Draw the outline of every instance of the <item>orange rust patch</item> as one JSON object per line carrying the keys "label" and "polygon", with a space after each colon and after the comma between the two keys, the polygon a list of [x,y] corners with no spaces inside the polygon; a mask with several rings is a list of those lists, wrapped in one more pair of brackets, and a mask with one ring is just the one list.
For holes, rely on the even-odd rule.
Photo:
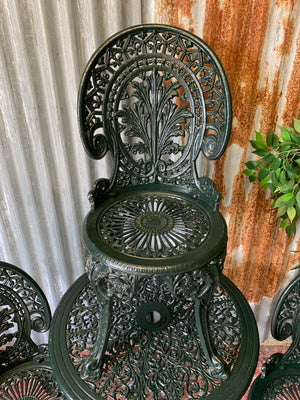
{"label": "orange rust patch", "polygon": [[[175,26],[187,29],[191,32],[194,33],[193,23],[192,8],[195,0],[156,0],[155,5],[156,14],[158,19],[158,22]],[[188,28],[187,25],[186,21],[188,21]]]}
{"label": "orange rust patch", "polygon": [[[276,211],[268,209],[272,200],[266,198],[266,193],[255,184],[251,188],[247,200],[245,192],[245,178],[241,173],[249,156],[248,149],[248,141],[253,135],[255,118],[258,107],[261,107],[260,129],[265,136],[269,130],[274,130],[278,118],[277,107],[281,94],[279,83],[281,70],[277,68],[274,74],[273,81],[268,83],[269,91],[264,87],[258,90],[258,82],[263,66],[262,62],[263,50],[267,31],[270,8],[270,2],[253,1],[245,2],[241,7],[237,7],[229,1],[224,1],[222,10],[218,7],[218,3],[212,0],[206,2],[206,14],[204,34],[204,40],[213,48],[220,59],[226,71],[232,93],[233,113],[236,122],[232,130],[229,146],[234,143],[244,148],[244,153],[241,159],[240,170],[236,172],[233,184],[231,201],[228,207],[221,205],[220,210],[225,217],[229,218],[228,229],[228,251],[224,271],[229,278],[233,280],[251,302],[259,302],[263,296],[272,297],[279,288],[283,278],[290,265],[289,248],[290,243],[284,231],[278,231],[278,221],[276,217]],[[290,53],[293,36],[294,26],[290,23],[293,17],[285,17],[284,36],[281,47],[277,46],[277,51],[281,52],[282,57]],[[224,184],[224,175],[230,171],[224,171],[226,152],[221,160],[217,161],[213,178],[218,188],[224,196],[226,188]],[[217,31],[211,21],[214,14],[219,23]],[[233,251],[240,247],[238,260]],[[300,79],[295,79],[299,85]]]}
{"label": "orange rust patch", "polygon": [[[156,0],[156,11],[158,22],[182,27],[193,32],[195,26],[202,28],[203,38],[216,53],[225,69],[228,78],[232,96],[234,124],[228,146],[235,144],[244,150],[241,158],[239,170],[233,171],[225,171],[226,151],[222,158],[215,163],[213,179],[224,198],[226,193],[224,177],[229,173],[233,177],[231,202],[227,207],[221,202],[220,210],[228,222],[228,249],[224,272],[242,291],[250,302],[259,302],[264,296],[271,297],[277,292],[286,273],[296,262],[298,254],[290,253],[290,241],[283,230],[278,230],[278,221],[276,217],[276,211],[269,208],[271,201],[266,192],[259,188],[258,183],[251,184],[249,194],[245,190],[246,177],[241,173],[250,154],[249,139],[253,138],[255,129],[259,129],[264,136],[270,130],[275,130],[279,111],[283,124],[289,125],[299,109],[300,79],[300,32],[297,39],[295,57],[290,75],[290,62],[293,58],[292,50],[295,43],[295,29],[298,9],[297,0],[276,1],[275,4],[269,0],[250,0],[237,3],[230,0],[207,0],[202,2],[194,1]],[[272,18],[280,25],[280,37],[271,37],[269,44],[267,40]],[[192,8],[196,9],[202,7],[205,14],[204,23],[193,20]],[[270,51],[274,50],[274,59],[264,52],[265,48]],[[291,76],[286,85],[286,74]],[[300,249],[300,238],[295,247]],[[270,70],[270,76],[265,72]]]}
{"label": "orange rust patch", "polygon": [[283,19],[281,29],[286,31],[285,32],[284,39],[282,43],[276,47],[276,51],[279,55],[284,56],[289,54],[291,47],[291,46],[293,39],[295,27],[295,18],[293,17],[288,16]]}
{"label": "orange rust patch", "polygon": [[290,124],[294,117],[299,118],[300,106],[299,100],[300,90],[300,29],[296,41],[296,45],[295,60],[293,64],[291,75],[292,79],[289,80],[287,88],[286,103],[282,115],[282,124],[286,125]]}

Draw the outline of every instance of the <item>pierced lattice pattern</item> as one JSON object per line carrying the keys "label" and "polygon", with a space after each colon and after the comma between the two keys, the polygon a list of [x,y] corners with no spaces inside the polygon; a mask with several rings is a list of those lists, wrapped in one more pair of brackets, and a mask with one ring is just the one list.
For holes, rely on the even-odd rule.
{"label": "pierced lattice pattern", "polygon": [[209,224],[206,215],[201,211],[182,199],[177,198],[173,196],[169,198],[165,196],[153,195],[146,195],[142,196],[136,195],[136,196],[117,202],[102,214],[98,221],[98,232],[109,245],[122,253],[149,258],[158,258],[182,255],[196,248],[204,242],[209,230]]}

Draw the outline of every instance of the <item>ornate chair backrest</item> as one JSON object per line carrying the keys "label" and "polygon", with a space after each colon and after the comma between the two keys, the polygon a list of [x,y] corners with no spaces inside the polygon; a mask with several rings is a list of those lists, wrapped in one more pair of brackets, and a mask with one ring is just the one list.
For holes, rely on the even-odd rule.
{"label": "ornate chair backrest", "polygon": [[207,159],[218,159],[223,153],[228,141],[231,125],[231,100],[229,88],[224,71],[217,57],[207,44],[193,34],[175,27],[148,24],[129,28],[108,39],[92,56],[84,72],[79,90],[78,109],[80,131],[86,151],[92,158],[100,159],[110,150],[114,160],[112,178],[104,185],[106,190],[130,185],[158,183],[176,185],[203,190],[208,181],[201,181],[196,171],[196,161],[201,150]]}
{"label": "ornate chair backrest", "polygon": [[271,329],[272,335],[276,340],[282,341],[292,337],[292,342],[284,356],[283,361],[292,364],[294,363],[300,370],[300,275],[297,275],[288,285],[280,297],[276,305],[272,319]]}
{"label": "ornate chair backrest", "polygon": [[24,271],[13,265],[4,262],[0,262],[0,375],[26,361],[33,359],[33,357],[44,351],[43,346],[39,346],[35,344],[31,337],[31,332],[44,332],[49,329],[51,317],[48,303],[42,291],[33,279],[28,276]]}
{"label": "ornate chair backrest", "polygon": [[255,380],[252,385],[248,396],[248,400],[273,400],[277,399],[298,400],[300,397],[300,275],[297,275],[288,285],[281,295],[276,305],[273,315],[271,329],[272,334],[275,339],[281,341],[292,338],[292,340],[285,353],[274,353],[262,367],[261,373]]}

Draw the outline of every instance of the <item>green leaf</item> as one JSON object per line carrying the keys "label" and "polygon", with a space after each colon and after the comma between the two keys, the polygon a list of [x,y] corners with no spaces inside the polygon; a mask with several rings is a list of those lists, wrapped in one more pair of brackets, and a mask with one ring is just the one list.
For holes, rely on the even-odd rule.
{"label": "green leaf", "polygon": [[296,131],[296,132],[300,133],[300,120],[295,118],[294,119],[294,127]]}
{"label": "green leaf", "polygon": [[275,136],[275,141],[277,136],[272,132],[268,132],[266,139],[266,142],[269,147],[274,147],[274,138]]}
{"label": "green leaf", "polygon": [[290,163],[286,162],[285,165],[286,170],[288,175],[290,179],[294,179],[298,177],[298,173],[295,171],[293,167]]}
{"label": "green leaf", "polygon": [[263,187],[265,190],[267,187],[267,185],[269,181],[269,177],[268,175],[264,177],[261,181],[260,187]]}
{"label": "green leaf", "polygon": [[285,213],[286,215],[287,207],[284,203],[283,206],[282,204],[279,208],[278,206],[278,209],[276,217],[282,217]]}
{"label": "green leaf", "polygon": [[268,155],[263,157],[262,161],[266,163],[272,163],[272,161],[273,161],[275,157],[274,154],[270,153]]}
{"label": "green leaf", "polygon": [[296,195],[296,201],[299,207],[300,207],[300,191],[298,191],[298,193]]}
{"label": "green leaf", "polygon": [[288,127],[281,127],[283,126],[279,127],[281,131],[281,136],[280,141],[283,142],[287,142],[291,141],[290,133],[289,132]]}
{"label": "green leaf", "polygon": [[274,159],[271,164],[272,169],[277,170],[281,165],[281,159],[277,158],[274,158]]}
{"label": "green leaf", "polygon": [[257,145],[255,140],[251,140],[249,141],[253,149],[257,149]]}
{"label": "green leaf", "polygon": [[266,150],[260,149],[256,149],[258,150],[253,151],[253,154],[255,154],[261,157],[265,157],[269,155],[270,153]]}
{"label": "green leaf", "polygon": [[293,193],[287,193],[281,196],[276,200],[279,202],[286,202],[290,200],[294,197]]}
{"label": "green leaf", "polygon": [[282,220],[280,223],[279,227],[281,228],[285,228],[287,226],[288,222],[287,220]]}
{"label": "green leaf", "polygon": [[289,180],[291,181],[285,182],[287,183],[281,186],[280,185],[280,190],[283,194],[284,193],[292,192],[294,185],[294,180]]}
{"label": "green leaf", "polygon": [[294,219],[296,215],[296,209],[293,207],[289,207],[287,210],[287,214],[291,222],[293,222]]}
{"label": "green leaf", "polygon": [[291,145],[290,144],[286,144],[286,142],[285,142],[281,144],[280,149],[281,152],[286,152],[290,150],[291,149]]}
{"label": "green leaf", "polygon": [[280,203],[286,203],[294,198],[294,197],[293,193],[287,193],[283,195],[282,195],[277,199],[275,203],[275,207],[280,207]]}
{"label": "green leaf", "polygon": [[267,186],[272,193],[274,193],[276,188],[276,186],[271,182],[273,181],[268,181],[268,182]]}
{"label": "green leaf", "polygon": [[266,177],[269,175],[269,169],[265,168],[263,168],[259,171],[258,178],[261,181]]}
{"label": "green leaf", "polygon": [[246,162],[246,165],[248,169],[253,170],[257,169],[257,167],[259,167],[261,163],[260,161],[250,161]]}
{"label": "green leaf", "polygon": [[253,182],[257,179],[255,174],[254,174],[250,176],[249,177],[249,181],[252,182]]}
{"label": "green leaf", "polygon": [[300,136],[298,134],[293,131],[290,132],[291,139],[293,143],[300,144]]}
{"label": "green leaf", "polygon": [[245,175],[250,177],[250,176],[254,174],[254,171],[249,169],[246,169],[242,171],[243,175],[244,173]]}
{"label": "green leaf", "polygon": [[287,225],[289,226],[286,226],[285,230],[286,230],[287,235],[290,239],[291,235],[291,225]]}
{"label": "green leaf", "polygon": [[284,170],[281,170],[279,177],[279,180],[282,185],[285,185],[286,183],[286,175]]}
{"label": "green leaf", "polygon": [[271,147],[273,144],[272,132],[268,132],[266,139],[266,141],[267,145]]}
{"label": "green leaf", "polygon": [[271,180],[272,184],[276,187],[278,186],[278,178],[275,171],[273,171],[271,175]]}
{"label": "green leaf", "polygon": [[280,167],[279,169],[278,167],[275,171],[277,178],[279,178],[281,171]]}
{"label": "green leaf", "polygon": [[257,147],[257,149],[266,150],[267,150],[267,145],[266,147],[265,141],[262,135],[258,131],[254,132],[256,133],[256,138],[255,142]]}
{"label": "green leaf", "polygon": [[296,231],[296,225],[294,220],[290,225],[286,226],[286,228],[285,229],[288,236],[290,238],[292,233],[294,233],[295,235]]}

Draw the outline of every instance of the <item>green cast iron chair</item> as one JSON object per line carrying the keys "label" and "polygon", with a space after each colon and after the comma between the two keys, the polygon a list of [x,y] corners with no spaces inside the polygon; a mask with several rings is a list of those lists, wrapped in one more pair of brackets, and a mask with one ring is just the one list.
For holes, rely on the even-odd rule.
{"label": "green cast iron chair", "polygon": [[227,231],[225,220],[218,210],[220,195],[211,179],[198,174],[201,153],[209,160],[215,160],[223,154],[228,141],[231,125],[231,97],[226,77],[219,60],[207,44],[193,34],[178,28],[161,25],[142,25],[129,28],[108,39],[92,56],[84,72],[79,90],[78,111],[81,136],[87,153],[97,160],[109,154],[113,160],[111,178],[97,180],[89,195],[92,208],[83,225],[87,273],[73,284],[62,300],[55,314],[50,336],[50,355],[57,380],[71,399],[169,399],[212,398],[239,399],[249,384],[257,362],[258,342],[256,323],[247,302],[235,286],[221,274],[226,253]]}
{"label": "green cast iron chair", "polygon": [[48,331],[50,324],[50,312],[47,300],[39,286],[24,271],[13,265],[0,261],[0,400],[52,400],[65,398],[53,377],[52,370],[49,364],[47,346],[35,344],[31,337],[32,332],[40,333]]}
{"label": "green cast iron chair", "polygon": [[257,377],[252,385],[248,396],[248,400],[299,400],[300,396],[300,275],[291,281],[282,294],[277,303],[273,316],[271,330],[273,337],[277,340],[282,341],[292,337],[292,341],[285,354],[277,353],[273,354],[267,362],[263,365],[261,374]]}

